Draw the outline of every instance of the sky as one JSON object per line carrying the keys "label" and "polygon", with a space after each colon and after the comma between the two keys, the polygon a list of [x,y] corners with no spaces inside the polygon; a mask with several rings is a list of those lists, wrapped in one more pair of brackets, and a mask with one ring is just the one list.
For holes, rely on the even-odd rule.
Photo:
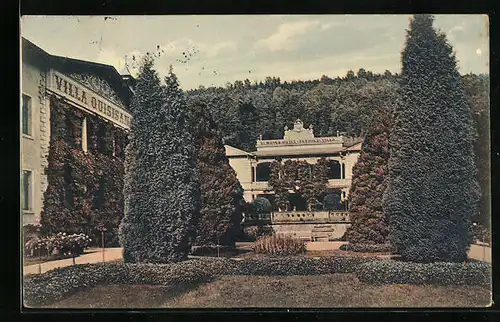
{"label": "sky", "polygon": [[[170,64],[178,77],[182,88],[186,90],[206,86],[222,86],[236,80],[262,81],[268,76],[280,77],[281,81],[319,79],[323,74],[331,77],[344,76],[350,69],[356,71],[360,68],[377,73],[388,70],[394,73],[400,72],[400,59],[410,15],[198,15],[176,15],[169,16],[22,16],[21,21],[21,35],[51,54],[113,65],[119,73],[136,75],[141,56],[148,52],[156,54],[156,68],[161,77],[167,75]],[[470,73],[489,73],[489,52],[488,17],[484,15],[436,15],[434,25],[446,34],[456,53],[459,69],[462,74]]]}

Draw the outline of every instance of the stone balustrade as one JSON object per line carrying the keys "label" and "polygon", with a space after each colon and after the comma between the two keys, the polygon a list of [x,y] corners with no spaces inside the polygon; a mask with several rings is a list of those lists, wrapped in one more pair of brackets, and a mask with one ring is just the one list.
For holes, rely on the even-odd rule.
{"label": "stone balustrade", "polygon": [[319,211],[291,211],[289,212],[273,212],[271,215],[271,220],[273,223],[286,222],[313,222],[344,223],[350,223],[349,212]]}

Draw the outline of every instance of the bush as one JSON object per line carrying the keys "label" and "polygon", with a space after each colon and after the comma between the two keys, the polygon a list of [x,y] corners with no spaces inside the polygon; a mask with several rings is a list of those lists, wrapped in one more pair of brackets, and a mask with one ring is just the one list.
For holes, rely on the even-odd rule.
{"label": "bush", "polygon": [[262,214],[267,214],[272,212],[272,206],[270,202],[267,198],[259,197],[255,199],[254,199],[251,205],[252,213],[257,215]]}
{"label": "bush", "polygon": [[393,247],[389,244],[352,244],[348,243],[350,244],[345,244],[341,245],[339,249],[343,251],[349,251],[367,253],[391,253],[395,251],[394,247]]}
{"label": "bush", "polygon": [[332,211],[341,209],[341,199],[339,195],[338,194],[330,193],[331,194],[327,194],[323,199],[323,209],[326,210]]}
{"label": "bush", "polygon": [[491,285],[491,280],[492,276],[490,264],[482,262],[454,263],[442,262],[428,264],[398,261],[380,260],[361,264],[355,273],[360,281],[375,284],[416,284],[421,285],[426,284],[449,285],[474,285],[487,286]]}
{"label": "bush", "polygon": [[301,254],[306,252],[306,248],[304,242],[298,239],[293,238],[289,236],[279,235],[275,235],[271,236],[267,236],[259,237],[253,246],[254,252],[262,254],[275,255],[294,255]]}
{"label": "bush", "polygon": [[41,238],[37,237],[29,240],[25,243],[25,253],[29,256],[44,256],[50,254],[56,249],[61,255],[69,255],[78,256],[82,254],[85,249],[89,247],[91,240],[89,237],[83,234],[76,234],[66,235],[66,233],[58,233],[58,234],[51,236]]}

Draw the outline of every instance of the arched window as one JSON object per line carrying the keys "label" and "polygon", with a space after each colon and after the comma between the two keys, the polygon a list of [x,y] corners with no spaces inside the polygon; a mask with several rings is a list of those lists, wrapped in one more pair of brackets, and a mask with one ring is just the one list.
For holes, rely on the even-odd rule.
{"label": "arched window", "polygon": [[271,164],[270,162],[266,162],[264,163],[259,163],[256,168],[256,181],[259,182],[264,182],[269,180],[270,179],[271,169]]}
{"label": "arched window", "polygon": [[328,171],[327,173],[328,179],[341,179],[341,167],[340,162],[339,162],[335,160],[328,160]]}

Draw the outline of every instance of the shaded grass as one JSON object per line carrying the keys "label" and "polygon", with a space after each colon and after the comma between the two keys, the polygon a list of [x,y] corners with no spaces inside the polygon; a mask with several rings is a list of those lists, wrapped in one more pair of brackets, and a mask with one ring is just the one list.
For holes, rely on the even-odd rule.
{"label": "shaded grass", "polygon": [[360,283],[353,274],[336,274],[332,275],[271,277],[263,276],[224,276],[213,282],[202,286],[193,291],[171,300],[167,300],[164,307],[187,308],[198,308],[221,307],[227,308],[248,307],[265,307],[332,308],[357,307],[485,307],[490,303],[491,295],[490,290],[476,286],[441,286],[427,285],[423,286],[411,285],[372,285]]}
{"label": "shaded grass", "polygon": [[220,276],[214,281],[200,286],[178,285],[172,287],[143,285],[102,285],[81,291],[47,307],[62,308],[229,308],[258,307],[278,308],[283,307],[310,308],[386,307],[484,307],[490,304],[491,294],[489,289],[477,286],[400,285],[372,285],[360,283],[354,274],[332,274],[334,275],[300,276]]}
{"label": "shaded grass", "polygon": [[95,287],[83,290],[55,303],[49,305],[41,306],[41,308],[107,308],[156,308],[161,307],[164,302],[196,287],[196,285],[177,285],[173,286],[153,285],[99,285]]}

